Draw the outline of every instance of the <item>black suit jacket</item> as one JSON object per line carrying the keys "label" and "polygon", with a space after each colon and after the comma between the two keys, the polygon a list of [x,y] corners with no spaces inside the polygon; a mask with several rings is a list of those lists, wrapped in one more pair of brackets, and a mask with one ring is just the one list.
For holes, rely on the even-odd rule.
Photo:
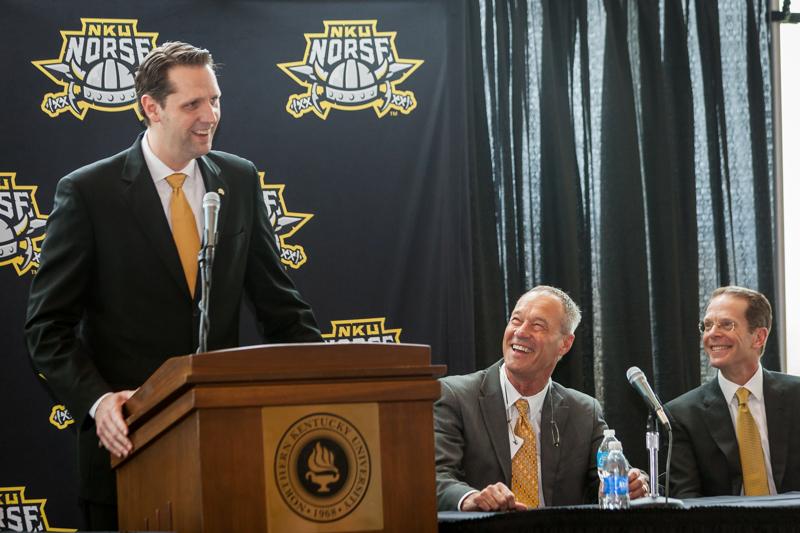
{"label": "black suit jacket", "polygon": [[[511,455],[508,434],[508,424],[499,374],[502,359],[489,368],[464,376],[452,376],[441,379],[442,394],[434,406],[436,453],[436,472],[438,507],[440,511],[455,510],[462,496],[472,490],[481,490],[490,484],[501,482],[511,487]],[[598,486],[596,453],[607,427],[596,399],[553,382],[549,392],[543,403],[540,446],[543,497],[547,506],[570,505],[596,502]],[[555,422],[557,429],[550,423]]]}
{"label": "black suit jacket", "polygon": [[[672,421],[673,431],[673,449],[670,486],[672,495],[679,498],[725,495],[740,495],[742,490],[742,476],[738,444],[731,416],[717,378],[688,392],[666,404],[666,409]],[[763,383],[771,468],[777,491],[781,493],[800,490],[800,455],[796,451],[800,445],[800,378],[765,370]]]}
{"label": "black suit jacket", "polygon": [[[96,400],[106,392],[133,389],[141,385],[167,358],[194,352],[198,344],[198,310],[187,285],[166,216],[141,151],[142,134],[130,149],[75,171],[59,181],[41,253],[40,268],[31,285],[26,328],[27,343],[35,368],[43,374],[55,395],[64,402],[78,424],[80,495],[90,501],[115,503],[114,482],[107,452],[98,448],[94,425],[87,412]],[[238,346],[240,302],[245,291],[251,300],[266,342],[321,341],[311,309],[300,297],[279,261],[278,251],[255,167],[249,161],[221,152],[211,152],[198,160],[207,191],[220,191],[219,238],[213,267],[208,350]]]}

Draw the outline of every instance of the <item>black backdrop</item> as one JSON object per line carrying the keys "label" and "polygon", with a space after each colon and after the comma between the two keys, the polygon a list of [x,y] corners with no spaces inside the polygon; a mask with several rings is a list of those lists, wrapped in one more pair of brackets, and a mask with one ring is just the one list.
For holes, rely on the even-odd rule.
{"label": "black backdrop", "polygon": [[[82,120],[68,109],[53,118],[40,108],[45,94],[65,91],[32,62],[60,58],[63,32],[81,32],[83,19],[135,19],[138,32],[155,32],[157,44],[178,39],[208,48],[221,65],[222,119],[214,147],[251,159],[264,174],[284,250],[302,248],[303,265],[286,265],[305,298],[311,302],[323,332],[333,339],[398,341],[431,344],[435,361],[447,363],[454,372],[471,370],[469,353],[474,353],[468,193],[464,39],[465,15],[462,3],[449,1],[297,2],[75,2],[4,1],[0,27],[0,99],[6,104],[0,134],[0,174],[15,174],[15,187],[36,186],[35,200],[43,216],[50,212],[56,180],[75,168],[127,148],[142,128],[134,111],[88,110]],[[19,245],[13,258],[0,256],[0,333],[3,370],[0,374],[0,427],[0,496],[6,504],[20,500],[21,489],[38,520],[57,527],[77,527],[73,439],[62,410],[50,422],[51,412],[56,405],[30,368],[22,337],[28,286],[36,264],[21,276],[15,265],[27,258]],[[395,63],[410,62],[409,74],[392,83],[394,95],[412,96],[416,107],[382,109],[330,109],[324,120],[312,112],[295,119],[286,109],[290,96],[308,92],[277,65],[304,60],[307,34],[324,34],[324,21],[366,21],[354,26],[374,26],[376,36],[389,37]],[[29,241],[33,248],[43,229],[19,235],[10,231],[20,217],[4,216],[0,194],[0,236],[11,235],[9,242]],[[242,325],[242,344],[259,342],[251,318]]]}
{"label": "black backdrop", "polygon": [[[157,33],[156,43],[181,39],[209,48],[222,66],[223,118],[214,147],[248,157],[264,172],[265,191],[284,252],[299,259],[286,265],[330,339],[430,343],[435,361],[447,363],[451,374],[467,372],[495,361],[507,311],[523,290],[541,281],[568,289],[585,311],[575,347],[555,371],[559,382],[598,396],[632,463],[646,465],[642,434],[645,411],[623,377],[628,365],[642,366],[666,401],[710,377],[695,324],[712,288],[733,282],[761,289],[774,301],[774,242],[767,0],[669,1],[588,0],[252,1],[80,2],[4,0],[0,20],[0,99],[5,107],[0,129],[0,342],[0,507],[6,511],[25,501],[30,518],[61,527],[77,526],[71,421],[30,370],[22,338],[25,304],[43,217],[51,210],[56,179],[75,168],[128,147],[141,127],[133,110],[88,109],[81,120],[68,110],[52,118],[42,108],[44,96],[65,91],[55,80],[75,70],[43,71],[32,62],[59,59],[64,39],[81,32],[82,19],[135,19],[139,32]],[[312,111],[297,119],[286,110],[290,97],[309,91],[277,65],[304,61],[307,42],[325,31],[325,21],[352,21],[392,40],[393,62],[414,65],[392,81],[394,93],[411,107],[330,109],[323,119]],[[768,343],[765,366],[780,367],[776,341]],[[242,325],[242,344],[258,342],[251,319]]]}

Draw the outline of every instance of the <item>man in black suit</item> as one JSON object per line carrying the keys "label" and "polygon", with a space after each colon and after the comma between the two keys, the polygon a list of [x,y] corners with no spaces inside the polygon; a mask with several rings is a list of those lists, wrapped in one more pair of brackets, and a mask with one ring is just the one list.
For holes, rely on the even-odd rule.
{"label": "man in black suit", "polygon": [[800,425],[797,410],[800,405],[800,378],[763,369],[759,363],[771,328],[772,314],[770,303],[762,293],[746,288],[730,286],[719,288],[713,292],[700,328],[703,333],[703,344],[711,365],[719,370],[718,377],[669,402],[666,408],[672,420],[674,440],[670,482],[672,494],[681,498],[724,495],[752,495],[773,494],[800,490],[800,455],[795,452],[800,444]]}
{"label": "man in black suit", "polygon": [[[596,502],[598,493],[596,454],[606,428],[598,401],[578,391],[564,387],[550,379],[557,362],[568,352],[574,341],[574,331],[580,321],[580,309],[565,292],[549,286],[538,286],[521,296],[511,315],[502,340],[503,359],[486,369],[466,376],[452,376],[441,379],[442,395],[435,405],[436,472],[438,507],[440,511],[478,511],[521,510],[531,507],[569,505]],[[632,498],[643,496],[647,491],[647,476],[632,468],[629,477],[629,491]],[[529,444],[526,439],[534,445],[529,453],[532,476],[514,473],[527,468],[518,458]],[[523,435],[523,416],[530,428],[528,440]]]}
{"label": "man in black suit", "polygon": [[132,449],[122,411],[122,404],[167,358],[194,352],[198,346],[197,263],[202,196],[210,190],[220,194],[219,236],[212,278],[208,350],[238,346],[239,311],[243,293],[248,294],[266,342],[312,342],[322,340],[310,307],[302,300],[283,269],[254,164],[233,155],[210,150],[220,115],[220,93],[210,53],[183,43],[165,43],[147,55],[136,75],[136,94],[148,128],[128,150],[78,170],[60,180],[41,255],[41,266],[31,286],[25,335],[34,365],[74,417],[78,431],[80,494],[87,528],[116,529],[116,494],[109,453],[125,457]]}

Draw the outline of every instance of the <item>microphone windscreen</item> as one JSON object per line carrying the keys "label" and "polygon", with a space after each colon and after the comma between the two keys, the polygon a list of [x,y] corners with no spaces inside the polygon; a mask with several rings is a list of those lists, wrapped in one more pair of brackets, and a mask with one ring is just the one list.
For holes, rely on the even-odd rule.
{"label": "microphone windscreen", "polygon": [[220,203],[221,203],[219,194],[215,192],[208,192],[203,196],[202,205],[203,208],[214,207],[219,207]]}
{"label": "microphone windscreen", "polygon": [[638,367],[634,366],[629,368],[626,374],[627,378],[629,382],[633,382],[634,380],[639,378],[639,377],[644,375],[642,371],[638,368]]}

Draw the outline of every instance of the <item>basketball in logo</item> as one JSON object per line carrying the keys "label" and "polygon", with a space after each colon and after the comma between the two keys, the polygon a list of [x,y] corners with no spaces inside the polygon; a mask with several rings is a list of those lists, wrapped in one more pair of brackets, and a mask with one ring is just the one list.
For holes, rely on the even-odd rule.
{"label": "basketball in logo", "polygon": [[115,59],[108,58],[92,66],[87,73],[86,82],[83,88],[83,95],[86,99],[97,103],[110,105],[115,103],[120,104],[135,100],[134,76],[128,65],[119,62]]}

